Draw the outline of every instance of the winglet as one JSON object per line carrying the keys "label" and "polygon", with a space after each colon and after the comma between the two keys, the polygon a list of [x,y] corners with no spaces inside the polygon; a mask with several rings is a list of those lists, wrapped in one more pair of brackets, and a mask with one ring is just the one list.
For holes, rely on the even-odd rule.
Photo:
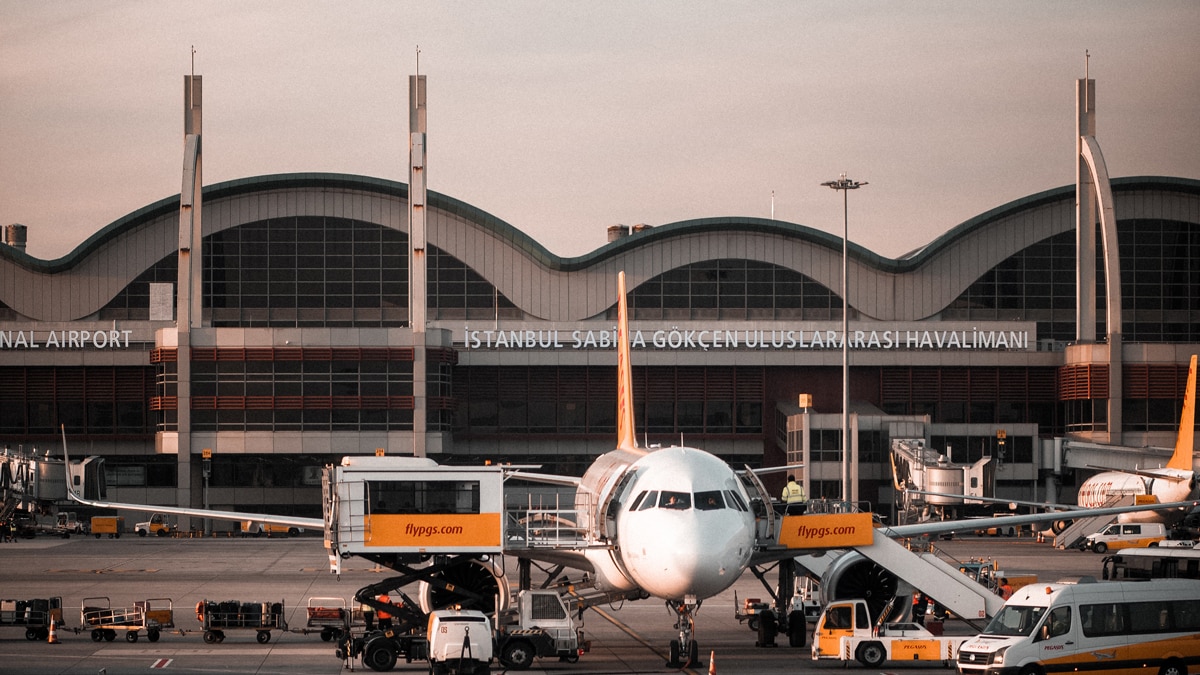
{"label": "winglet", "polygon": [[617,380],[617,414],[618,448],[628,450],[638,450],[634,420],[632,389],[632,379],[630,359],[630,337],[628,331],[628,316],[625,279],[625,274],[622,270],[618,275],[618,313],[617,346],[618,365]]}
{"label": "winglet", "polygon": [[1166,467],[1186,471],[1193,471],[1196,389],[1197,361],[1197,355],[1192,355],[1190,362],[1182,413],[1174,452]]}

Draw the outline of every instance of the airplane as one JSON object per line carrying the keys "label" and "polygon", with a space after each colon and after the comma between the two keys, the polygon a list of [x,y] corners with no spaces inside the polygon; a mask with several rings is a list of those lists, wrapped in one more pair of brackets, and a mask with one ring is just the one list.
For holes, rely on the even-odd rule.
{"label": "airplane", "polygon": [[[773,528],[760,526],[775,519],[769,494],[756,475],[794,467],[734,470],[727,462],[701,449],[681,445],[643,449],[637,444],[634,417],[625,273],[618,273],[617,408],[617,443],[615,449],[597,457],[581,477],[541,474],[517,468],[505,472],[511,478],[575,487],[576,528],[585,540],[555,548],[521,550],[513,555],[581,570],[598,592],[662,599],[673,613],[679,637],[670,641],[668,663],[675,666],[697,665],[699,650],[693,635],[696,614],[704,600],[727,590],[749,567],[786,560],[811,551],[780,546]],[[68,491],[73,500],[96,507],[149,511],[208,518],[255,521],[323,529],[324,520],[226,511],[104,502],[82,499],[69,484]],[[982,526],[1002,526],[1051,521],[1060,514],[1029,514],[980,520],[931,522],[878,529],[885,536],[899,538],[972,530]],[[1089,510],[1089,514],[1099,515],[1182,506],[1157,504]]]}
{"label": "airplane", "polygon": [[[1132,470],[1110,469],[1089,477],[1079,488],[1075,505],[949,494],[936,492],[913,490],[915,494],[940,497],[950,497],[1064,511],[1074,511],[1104,507],[1115,497],[1128,496],[1142,497],[1147,496],[1160,503],[1189,501],[1197,498],[1197,477],[1194,467],[1194,440],[1197,366],[1197,355],[1191,355],[1181,416],[1173,452],[1165,466]],[[1176,509],[1168,510],[1132,512],[1118,515],[1118,522],[1160,522],[1170,524],[1182,518],[1188,512]],[[1055,531],[1062,529],[1062,523],[1055,523]],[[1062,518],[1069,520],[1071,514],[1065,513]]]}

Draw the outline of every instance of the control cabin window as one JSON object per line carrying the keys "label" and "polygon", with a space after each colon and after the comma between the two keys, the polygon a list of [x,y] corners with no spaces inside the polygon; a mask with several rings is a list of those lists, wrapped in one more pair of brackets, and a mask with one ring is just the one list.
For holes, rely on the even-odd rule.
{"label": "control cabin window", "polygon": [[662,508],[678,510],[688,510],[691,506],[691,497],[690,493],[667,491],[663,491],[659,501],[659,506]]}
{"label": "control cabin window", "polygon": [[725,505],[721,491],[716,490],[696,493],[696,498],[695,502],[697,510],[718,510],[724,508]]}
{"label": "control cabin window", "polygon": [[371,514],[480,514],[480,485],[478,481],[367,481]]}

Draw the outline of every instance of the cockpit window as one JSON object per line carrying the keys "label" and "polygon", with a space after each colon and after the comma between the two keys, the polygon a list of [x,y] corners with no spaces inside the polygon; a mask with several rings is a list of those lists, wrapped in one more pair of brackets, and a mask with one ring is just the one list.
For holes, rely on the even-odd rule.
{"label": "cockpit window", "polygon": [[697,492],[695,502],[697,510],[716,510],[723,509],[725,505],[723,497],[720,490]]}
{"label": "cockpit window", "polygon": [[691,493],[667,491],[663,491],[659,500],[659,506],[662,508],[680,510],[685,510],[691,508]]}
{"label": "cockpit window", "polygon": [[658,491],[649,491],[638,507],[638,510],[646,510],[654,507],[657,501]]}
{"label": "cockpit window", "polygon": [[736,491],[728,490],[725,491],[728,501],[741,511],[748,511],[748,508],[744,501]]}
{"label": "cockpit window", "polygon": [[631,503],[629,507],[629,511],[636,511],[644,498],[646,497],[648,491],[642,491]]}

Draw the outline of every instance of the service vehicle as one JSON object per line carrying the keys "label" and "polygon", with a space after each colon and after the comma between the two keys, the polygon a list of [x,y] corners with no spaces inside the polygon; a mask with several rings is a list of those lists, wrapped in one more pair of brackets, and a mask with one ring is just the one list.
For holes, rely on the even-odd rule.
{"label": "service vehicle", "polygon": [[775,647],[775,638],[780,631],[787,632],[790,647],[805,647],[808,623],[817,621],[821,613],[821,606],[815,599],[815,591],[810,585],[800,589],[789,600],[786,614],[787,622],[781,622],[771,604],[758,597],[746,598],[739,604],[736,592],[734,597],[735,617],[740,623],[746,623],[751,631],[758,634],[757,647]]}
{"label": "service vehicle", "polygon": [[56,531],[64,536],[68,536],[72,534],[85,534],[85,527],[83,522],[79,521],[75,512],[69,512],[59,511],[56,516]]}
{"label": "service vehicle", "polygon": [[1092,577],[1082,577],[1071,583],[1032,584],[1016,591],[981,634],[965,642],[958,651],[957,670],[962,675],[995,675],[1014,673],[1080,672],[1099,673],[1159,673],[1165,675],[1187,675],[1188,665],[1200,662],[1200,581],[1184,579],[1097,582]]}
{"label": "service vehicle", "polygon": [[16,599],[0,599],[0,627],[13,627],[25,629],[25,636],[28,641],[45,640],[49,637],[51,622],[55,623],[56,628],[63,626],[62,597],[54,597],[24,600]]}
{"label": "service vehicle", "polygon": [[492,625],[487,615],[477,610],[443,609],[430,612],[427,631],[429,646],[428,658],[432,675],[490,675],[494,640]]}
{"label": "service vehicle", "polygon": [[1102,562],[1102,578],[1108,580],[1175,578],[1200,579],[1200,548],[1152,548],[1126,549],[1104,558]]}
{"label": "service vehicle", "polygon": [[825,659],[858,660],[863,666],[878,667],[887,661],[939,661],[946,665],[955,658],[959,646],[968,637],[936,635],[917,623],[883,623],[888,611],[882,612],[878,621],[872,623],[866,600],[860,599],[834,601],[828,604],[818,620],[813,634],[811,651],[813,660]]}
{"label": "service vehicle", "polygon": [[590,643],[584,639],[582,629],[576,625],[568,608],[556,590],[526,590],[518,594],[516,607],[500,614],[496,635],[496,649],[500,662],[510,669],[521,670],[529,668],[536,657],[557,657],[561,661],[575,663],[590,647]]}
{"label": "service vehicle", "polygon": [[116,516],[93,516],[91,519],[91,532],[95,538],[99,538],[103,535],[107,535],[110,538],[120,538],[121,534],[124,529],[124,517]]}
{"label": "service vehicle", "polygon": [[125,639],[131,643],[137,642],[139,638],[139,631],[145,630],[147,639],[151,642],[157,642],[163,629],[173,628],[173,601],[168,598],[158,598],[135,602],[133,606],[113,608],[107,596],[83,598],[81,609],[81,630],[90,630],[92,641],[97,642],[115,640],[119,630],[125,632]]}
{"label": "service vehicle", "polygon": [[269,537],[276,535],[296,536],[304,531],[303,528],[292,526],[249,520],[244,520],[240,522],[241,536],[248,536],[257,537],[264,534]]}
{"label": "service vehicle", "polygon": [[1080,546],[1083,550],[1089,550],[1099,553],[1104,553],[1109,550],[1118,550],[1128,548],[1138,548],[1152,546],[1167,538],[1167,533],[1164,523],[1121,523],[1117,522],[1109,525],[1100,531],[1087,536]]}
{"label": "service vehicle", "polygon": [[166,515],[162,513],[153,513],[149,521],[136,523],[134,528],[135,532],[138,536],[143,537],[153,534],[161,537],[170,536],[177,529],[175,525],[169,521]]}

